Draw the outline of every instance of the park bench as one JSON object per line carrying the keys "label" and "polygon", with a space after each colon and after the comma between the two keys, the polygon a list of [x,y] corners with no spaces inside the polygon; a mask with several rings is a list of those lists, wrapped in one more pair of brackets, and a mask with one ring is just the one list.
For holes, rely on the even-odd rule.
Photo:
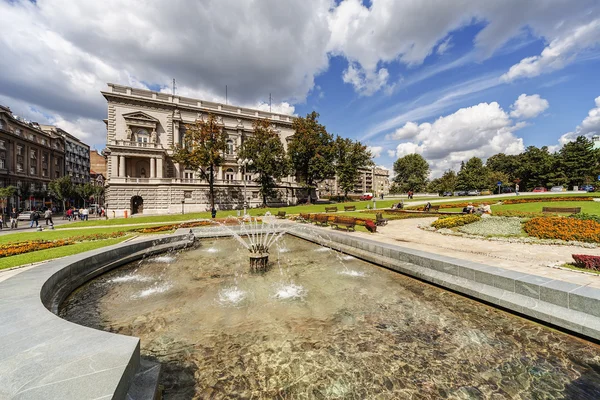
{"label": "park bench", "polygon": [[338,210],[338,208],[336,207],[325,207],[325,212],[337,212]]}
{"label": "park bench", "polygon": [[561,213],[576,214],[581,212],[581,208],[579,207],[568,208],[554,207],[543,207],[542,212],[545,213]]}
{"label": "park bench", "polygon": [[383,218],[382,213],[376,213],[376,226],[383,226],[387,224],[389,219]]}
{"label": "park bench", "polygon": [[344,206],[344,211],[356,211],[356,206]]}
{"label": "park bench", "polygon": [[322,226],[327,226],[329,221],[329,216],[326,214],[314,214],[314,219],[310,220],[313,222],[317,225]]}
{"label": "park bench", "polygon": [[[431,206],[429,210],[426,212],[430,212],[434,213],[439,211],[440,207],[439,205],[437,206]],[[425,211],[425,207],[424,208],[423,206],[422,211]]]}
{"label": "park bench", "polygon": [[281,219],[285,219],[286,215],[286,212],[284,211],[278,211],[276,215],[276,218]]}
{"label": "park bench", "polygon": [[333,219],[335,220],[329,224],[334,228],[337,229],[345,228],[347,232],[348,231],[355,231],[356,219],[357,218],[349,217],[337,216]]}

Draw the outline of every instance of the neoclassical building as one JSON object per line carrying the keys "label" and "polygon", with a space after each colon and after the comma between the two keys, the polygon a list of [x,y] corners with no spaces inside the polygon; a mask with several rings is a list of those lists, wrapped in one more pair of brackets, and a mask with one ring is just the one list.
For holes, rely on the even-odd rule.
{"label": "neoclassical building", "polygon": [[[107,129],[107,171],[106,206],[110,215],[121,216],[125,214],[165,214],[209,210],[208,182],[201,179],[195,171],[188,170],[182,165],[173,161],[173,146],[182,142],[185,126],[213,113],[229,137],[225,157],[226,161],[215,173],[216,203],[219,210],[241,209],[245,199],[250,207],[261,203],[258,187],[253,181],[254,177],[238,164],[237,152],[246,137],[252,134],[252,123],[258,119],[269,119],[280,137],[287,151],[287,142],[294,132],[292,128],[293,116],[262,111],[118,85],[108,83],[108,89],[102,92],[108,103],[108,117],[105,121]],[[279,198],[271,199],[273,203],[290,204],[296,201],[296,185],[292,177],[288,177],[279,182]]]}

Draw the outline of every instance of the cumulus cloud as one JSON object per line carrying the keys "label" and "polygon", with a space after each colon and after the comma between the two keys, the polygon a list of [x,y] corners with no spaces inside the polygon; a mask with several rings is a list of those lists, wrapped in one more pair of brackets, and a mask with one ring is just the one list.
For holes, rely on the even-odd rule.
{"label": "cumulus cloud", "polygon": [[540,55],[525,58],[518,63],[512,66],[501,78],[505,81],[512,81],[519,78],[531,77],[561,69],[575,60],[577,55],[587,49],[597,46],[600,42],[600,17],[584,25],[576,27],[570,32],[551,41],[549,45],[544,49]]}
{"label": "cumulus cloud", "polygon": [[375,158],[379,158],[381,155],[383,151],[383,147],[381,146],[369,146],[368,145],[367,150],[370,151],[374,159]]}
{"label": "cumulus cloud", "polygon": [[521,94],[511,107],[512,111],[511,110],[510,116],[515,118],[522,119],[528,119],[536,117],[544,111],[549,107],[549,102],[545,99],[541,98],[538,94],[536,94],[529,96],[525,94]]}
{"label": "cumulus cloud", "polygon": [[[457,169],[461,162],[475,156],[484,159],[496,153],[517,154],[524,150],[523,140],[513,134],[523,125],[514,123],[507,112],[502,109],[497,102],[479,104],[468,108],[462,108],[449,115],[440,117],[432,123],[417,124],[410,122],[400,129],[411,133],[410,140],[399,143],[396,148],[394,156],[399,157],[413,153],[421,154],[430,162],[433,176],[437,176],[447,169]],[[407,138],[401,134],[400,138]]]}
{"label": "cumulus cloud", "polygon": [[578,136],[585,136],[589,138],[595,135],[600,135],[600,96],[595,98],[595,107],[588,112],[588,116],[584,119],[580,125],[578,125],[574,131],[566,133],[559,138],[559,145],[555,146],[551,146],[551,151],[555,151],[558,150],[568,142],[575,141]]}
{"label": "cumulus cloud", "polygon": [[387,68],[381,68],[377,70],[366,70],[355,64],[350,64],[343,74],[343,82],[352,84],[354,87],[356,92],[360,94],[360,95],[369,96],[383,88],[390,92],[393,88],[393,85],[389,85],[388,82],[389,74]]}

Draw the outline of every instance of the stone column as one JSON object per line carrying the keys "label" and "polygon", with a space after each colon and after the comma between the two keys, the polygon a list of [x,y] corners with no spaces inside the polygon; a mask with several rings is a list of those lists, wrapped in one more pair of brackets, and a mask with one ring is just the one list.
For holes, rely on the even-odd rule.
{"label": "stone column", "polygon": [[156,176],[156,165],[155,163],[156,159],[154,158],[150,158],[150,178],[155,178]]}
{"label": "stone column", "polygon": [[163,178],[163,159],[161,158],[157,158],[156,161],[157,164],[156,167],[157,178]]}
{"label": "stone column", "polygon": [[123,156],[119,156],[119,177],[125,177],[126,175],[126,168],[125,170],[126,164],[125,157]]}

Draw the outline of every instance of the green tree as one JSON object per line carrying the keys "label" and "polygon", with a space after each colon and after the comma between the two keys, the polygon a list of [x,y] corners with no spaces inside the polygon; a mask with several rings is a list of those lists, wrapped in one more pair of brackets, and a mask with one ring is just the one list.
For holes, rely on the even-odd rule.
{"label": "green tree", "polygon": [[509,176],[505,173],[501,171],[489,170],[488,168],[488,187],[486,188],[498,190],[498,187],[497,183],[502,181],[502,185],[509,185],[510,180]]}
{"label": "green tree", "polygon": [[75,186],[75,193],[82,199],[84,204],[83,203],[84,208],[86,207],[86,203],[88,203],[90,199],[94,194],[96,189],[95,190],[95,186],[88,182],[84,184]]}
{"label": "green tree", "polygon": [[559,170],[563,172],[567,179],[566,183],[568,187],[577,186],[592,182],[597,171],[598,161],[598,151],[593,149],[593,142],[589,139],[583,136],[578,136],[575,141],[565,144],[559,152],[558,156],[559,162]]}
{"label": "green tree", "polygon": [[523,191],[532,189],[536,187],[546,187],[552,184],[550,178],[555,168],[555,163],[554,156],[548,150],[546,146],[539,148],[532,146],[528,146],[525,151],[518,156],[519,163],[516,170],[515,179],[520,179],[520,187]]}
{"label": "green tree", "polygon": [[366,146],[357,141],[337,136],[335,142],[335,169],[338,185],[344,193],[344,197],[347,197],[349,191],[354,189],[356,181],[360,174],[360,169],[373,166],[372,155]]}
{"label": "green tree", "polygon": [[427,191],[431,193],[437,193],[441,195],[445,192],[454,192],[456,188],[457,182],[457,177],[456,173],[452,170],[448,170],[439,178],[435,178],[429,183]]}
{"label": "green tree", "polygon": [[0,198],[2,201],[2,210],[0,210],[0,215],[3,213],[6,206],[6,202],[8,198],[13,197],[17,190],[14,186],[8,186],[6,187],[1,187],[0,190]]}
{"label": "green tree", "polygon": [[250,159],[254,162],[247,167],[248,171],[254,172],[259,175],[255,180],[260,186],[260,191],[263,201],[263,206],[267,207],[267,198],[276,196],[276,181],[287,175],[289,171],[287,160],[284,147],[279,136],[273,129],[269,120],[256,120],[253,124],[254,130],[253,135],[245,139],[239,153],[240,158],[245,159]]}
{"label": "green tree", "polygon": [[304,118],[300,117],[294,120],[293,125],[295,132],[290,141],[288,148],[288,153],[292,169],[298,183],[308,190],[308,201],[310,204],[311,198],[311,194],[318,183],[335,175],[335,152],[334,143],[332,135],[328,133],[324,125],[318,122],[319,113],[313,111]]}
{"label": "green tree", "polygon": [[457,188],[461,190],[468,190],[475,189],[479,190],[488,188],[488,171],[479,157],[473,157],[465,163],[461,164],[461,168],[457,176]]}
{"label": "green tree", "polygon": [[202,179],[209,180],[209,188],[211,212],[214,219],[216,213],[215,206],[214,183],[214,172],[224,161],[224,154],[226,150],[227,135],[223,129],[223,126],[217,122],[217,118],[213,114],[209,114],[206,120],[200,119],[193,124],[186,125],[183,141],[183,145],[175,145],[173,149],[174,151],[173,158],[176,162],[181,163],[188,168],[200,172]]}
{"label": "green tree", "polygon": [[516,173],[520,163],[518,155],[507,155],[503,153],[498,153],[488,158],[486,162],[486,166],[489,172],[494,172],[492,171],[504,173],[508,177],[506,180],[502,180],[503,184],[510,184],[516,177],[517,179]]}
{"label": "green tree", "polygon": [[48,186],[51,195],[58,200],[62,202],[62,206],[63,211],[66,211],[66,199],[70,197],[74,192],[74,188],[70,176],[67,175],[60,178],[58,178],[50,182]]}
{"label": "green tree", "polygon": [[420,154],[409,154],[396,160],[393,167],[395,175],[394,180],[402,192],[406,192],[410,190],[415,191],[420,191],[425,189],[430,170],[427,162]]}
{"label": "green tree", "polygon": [[[23,201],[21,200],[26,199],[28,200],[32,194],[33,190],[32,186],[30,182],[24,181],[26,182],[21,182],[21,184],[17,186],[17,195],[18,195],[20,199],[18,200]],[[31,210],[31,201],[29,201],[29,207]]]}

